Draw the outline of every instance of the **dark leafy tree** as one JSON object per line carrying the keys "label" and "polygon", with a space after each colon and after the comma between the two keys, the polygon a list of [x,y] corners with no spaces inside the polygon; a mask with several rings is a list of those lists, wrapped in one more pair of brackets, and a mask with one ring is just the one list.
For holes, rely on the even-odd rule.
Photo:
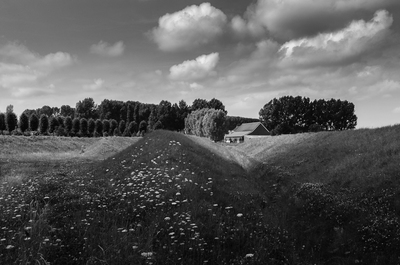
{"label": "dark leafy tree", "polygon": [[103,135],[106,134],[108,135],[110,130],[110,127],[111,125],[109,120],[104,119],[102,122],[103,122]]}
{"label": "dark leafy tree", "polygon": [[95,122],[95,132],[100,136],[104,135],[103,134],[103,124],[101,120],[99,119],[98,118]]}
{"label": "dark leafy tree", "polygon": [[139,132],[143,133],[144,131],[144,133],[147,132],[147,122],[144,120],[142,120],[139,125]]}
{"label": "dark leafy tree", "polygon": [[123,133],[125,131],[126,125],[125,121],[123,120],[121,120],[118,127],[120,133]]}
{"label": "dark leafy tree", "polygon": [[13,105],[8,105],[6,108],[6,113],[8,113],[11,112],[9,113],[14,112],[14,108]]}
{"label": "dark leafy tree", "polygon": [[29,119],[29,127],[31,131],[37,131],[39,126],[39,119],[35,113],[32,113]]}
{"label": "dark leafy tree", "polygon": [[111,119],[110,124],[110,129],[109,133],[110,135],[114,135],[114,132],[117,127],[118,129],[118,124],[116,120],[115,119]]}
{"label": "dark leafy tree", "polygon": [[80,121],[80,134],[83,136],[87,136],[88,134],[88,120],[85,118],[81,118]]}
{"label": "dark leafy tree", "polygon": [[26,114],[28,118],[31,117],[32,114],[37,114],[36,111],[37,110],[31,109],[26,109],[22,112]]}
{"label": "dark leafy tree", "polygon": [[75,134],[79,133],[80,129],[80,119],[78,118],[74,118],[72,122],[72,129],[71,131]]}
{"label": "dark leafy tree", "polygon": [[74,118],[75,112],[75,108],[70,107],[72,106],[66,105],[62,105],[60,109],[60,115],[65,117],[70,116],[72,118]]}
{"label": "dark leafy tree", "polygon": [[49,127],[49,120],[47,115],[45,114],[41,114],[39,121],[39,130],[40,134],[44,135],[48,133],[47,132]]}
{"label": "dark leafy tree", "polygon": [[219,100],[215,98],[211,99],[208,103],[208,107],[214,109],[219,110],[217,109],[224,111],[226,113],[228,112],[225,109],[225,107],[223,103]]}
{"label": "dark leafy tree", "polygon": [[155,124],[158,120],[156,115],[156,111],[151,111],[148,122],[148,125],[150,129],[154,129],[153,128]]}
{"label": "dark leafy tree", "polygon": [[67,135],[69,135],[69,134],[72,130],[73,126],[73,122],[71,117],[69,116],[67,116],[64,121],[64,125],[65,129]]}
{"label": "dark leafy tree", "polygon": [[17,125],[17,117],[15,113],[10,111],[6,113],[6,125],[7,129],[10,133],[14,130],[16,129]]}
{"label": "dark leafy tree", "polygon": [[154,126],[154,130],[158,130],[163,129],[163,125],[161,121],[157,121]]}
{"label": "dark leafy tree", "polygon": [[28,130],[29,126],[29,120],[28,116],[24,113],[23,112],[20,116],[19,121],[19,130],[20,128],[21,132],[26,132],[24,131]]}
{"label": "dark leafy tree", "polygon": [[129,136],[134,136],[136,134],[138,130],[138,126],[136,122],[135,121],[131,121],[129,124],[128,129],[127,127],[128,134],[129,132]]}
{"label": "dark leafy tree", "polygon": [[133,121],[133,108],[131,104],[129,103],[127,103],[127,110],[126,123],[129,124],[130,124],[131,121]]}
{"label": "dark leafy tree", "polygon": [[206,108],[210,108],[209,107],[207,100],[203,99],[195,99],[192,104],[191,109],[193,111]]}
{"label": "dark leafy tree", "polygon": [[97,117],[97,106],[94,101],[93,98],[85,98],[85,99],[76,103],[75,113],[77,118],[84,118],[88,119],[91,118],[96,119]]}
{"label": "dark leafy tree", "polygon": [[91,117],[88,121],[88,134],[92,136],[94,134],[95,130],[95,120],[92,118]]}
{"label": "dark leafy tree", "polygon": [[59,116],[56,117],[58,122],[58,126],[60,127],[64,127],[64,120],[65,118],[64,117],[59,115]]}
{"label": "dark leafy tree", "polygon": [[354,112],[354,104],[347,101],[332,99],[328,101],[322,99],[311,102],[309,98],[287,96],[277,99],[273,99],[262,108],[259,113],[260,119],[269,130],[274,134],[282,134],[295,133],[319,130],[339,130],[354,129],[357,123],[357,118]]}
{"label": "dark leafy tree", "polygon": [[5,115],[4,113],[0,113],[0,130],[2,135],[3,133],[3,131],[6,130],[6,126]]}
{"label": "dark leafy tree", "polygon": [[59,125],[58,120],[56,117],[52,116],[50,116],[49,121],[49,133],[54,133]]}
{"label": "dark leafy tree", "polygon": [[53,108],[52,108],[49,106],[46,105],[36,111],[41,118],[42,113],[43,114],[44,114],[48,116],[49,118],[52,114],[53,116]]}

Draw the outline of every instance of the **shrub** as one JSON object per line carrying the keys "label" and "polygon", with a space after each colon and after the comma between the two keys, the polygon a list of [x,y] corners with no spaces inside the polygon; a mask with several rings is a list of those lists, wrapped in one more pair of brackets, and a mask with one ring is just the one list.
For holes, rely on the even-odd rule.
{"label": "shrub", "polygon": [[35,113],[32,113],[29,119],[29,127],[31,131],[37,131],[39,126],[39,119]]}
{"label": "shrub", "polygon": [[86,118],[81,118],[80,121],[80,133],[81,137],[83,137],[87,136],[88,132],[88,122]]}
{"label": "shrub", "polygon": [[93,118],[90,118],[88,121],[88,131],[89,135],[93,135],[95,130],[95,122]]}
{"label": "shrub", "polygon": [[99,135],[98,137],[102,136],[103,134],[103,124],[101,120],[99,119],[97,119],[95,123],[95,133],[96,131],[97,135]]}
{"label": "shrub", "polygon": [[112,119],[111,119],[110,123],[110,127],[109,131],[110,135],[115,135],[114,132],[115,130],[118,126],[118,124],[116,120]]}
{"label": "shrub", "polygon": [[119,124],[119,128],[118,126],[119,130],[119,132],[122,133],[124,132],[126,128],[126,124],[124,120],[121,120]]}
{"label": "shrub", "polygon": [[110,129],[110,121],[105,119],[105,120],[102,121],[103,125],[103,134],[106,133],[107,133],[107,137],[109,135]]}
{"label": "shrub", "polygon": [[156,130],[163,129],[163,125],[161,121],[157,121],[154,125],[154,130]]}
{"label": "shrub", "polygon": [[71,131],[76,135],[80,130],[80,120],[78,118],[74,118],[72,122],[72,129]]}
{"label": "shrub", "polygon": [[45,135],[47,134],[48,129],[49,125],[49,121],[47,115],[43,114],[40,116],[39,125],[39,130],[40,134]]}
{"label": "shrub", "polygon": [[58,120],[56,117],[52,116],[51,116],[49,120],[49,133],[54,133],[56,129],[59,125]]}
{"label": "shrub", "polygon": [[19,124],[19,129],[22,131],[20,132],[25,132],[29,127],[29,119],[25,113],[23,113],[20,115]]}
{"label": "shrub", "polygon": [[6,126],[8,131],[11,132],[16,129],[17,125],[17,117],[14,112],[7,112],[6,115]]}
{"label": "shrub", "polygon": [[3,131],[6,130],[5,114],[4,113],[0,113],[0,130],[3,135]]}

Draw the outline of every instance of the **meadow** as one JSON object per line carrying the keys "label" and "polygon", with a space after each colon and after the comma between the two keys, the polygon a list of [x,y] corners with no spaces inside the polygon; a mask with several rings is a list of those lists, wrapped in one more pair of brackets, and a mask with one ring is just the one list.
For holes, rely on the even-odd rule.
{"label": "meadow", "polygon": [[71,143],[71,139],[47,138],[60,143],[46,144],[47,140],[24,140],[38,143],[21,143],[8,137],[0,137],[1,144],[15,147],[0,150],[2,174],[0,178],[0,264],[396,264],[400,263],[400,189],[398,184],[400,167],[400,125],[383,128],[277,136],[250,140],[238,145],[214,143],[207,139],[166,131],[155,131],[139,139],[116,137],[96,141]]}

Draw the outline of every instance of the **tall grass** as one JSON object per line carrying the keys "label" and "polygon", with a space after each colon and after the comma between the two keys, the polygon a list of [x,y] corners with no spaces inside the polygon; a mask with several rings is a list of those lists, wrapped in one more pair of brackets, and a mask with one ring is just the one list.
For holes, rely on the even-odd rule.
{"label": "tall grass", "polygon": [[[218,151],[201,141],[180,134],[164,131],[157,131],[145,137],[132,146],[100,163],[92,164],[62,164],[51,171],[28,175],[11,184],[3,182],[0,195],[0,264],[7,264],[132,264],[379,264],[397,264],[400,260],[397,250],[400,246],[398,188],[382,185],[378,187],[347,185],[345,180],[339,183],[335,177],[326,178],[324,169],[318,167],[320,178],[306,177],[300,169],[299,160],[312,159],[324,161],[330,157],[321,151],[329,147],[337,161],[353,147],[354,143],[345,143],[348,149],[322,146],[334,142],[344,142],[342,136],[351,137],[351,133],[333,134],[321,133],[311,137],[306,137],[287,146],[267,164],[260,163],[254,167],[254,171],[249,171],[233,161],[238,158],[223,151]],[[321,141],[308,150],[320,155],[314,158],[303,149],[305,142],[313,138]],[[387,155],[393,156],[393,147],[390,152],[380,150]],[[287,158],[279,164],[278,155]],[[358,151],[366,154],[361,144]],[[356,179],[349,175],[352,182]]]}

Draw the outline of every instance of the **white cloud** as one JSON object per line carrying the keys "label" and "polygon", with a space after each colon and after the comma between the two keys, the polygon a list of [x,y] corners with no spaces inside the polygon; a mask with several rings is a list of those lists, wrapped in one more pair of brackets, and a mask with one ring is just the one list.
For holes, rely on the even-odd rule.
{"label": "white cloud", "polygon": [[102,79],[95,79],[97,80],[93,80],[93,81],[91,84],[87,84],[83,86],[84,89],[89,90],[96,90],[100,89],[104,84],[106,82]]}
{"label": "white cloud", "polygon": [[[272,36],[281,40],[288,40],[308,36],[312,36],[319,33],[333,31],[343,27],[362,12],[368,11],[369,12],[387,8],[396,5],[400,5],[400,1],[396,0],[325,0],[321,1],[309,0],[258,0],[257,3],[250,7],[245,15],[247,23],[253,28],[257,25],[261,26],[268,30]],[[243,29],[243,23],[237,23]]]}
{"label": "white cloud", "polygon": [[69,65],[73,64],[75,60],[70,54],[63,52],[52,53],[42,56],[29,50],[28,48],[23,45],[16,43],[9,43],[0,47],[0,87],[11,90],[11,95],[18,97],[33,95],[37,95],[43,93],[43,89],[37,87],[40,80],[48,75],[55,70]]}
{"label": "white cloud", "polygon": [[179,80],[184,81],[201,79],[211,75],[215,74],[214,70],[219,60],[219,53],[210,53],[212,54],[200,56],[193,60],[189,60],[177,65],[171,66],[170,71],[169,78],[173,80]]}
{"label": "white cloud", "polygon": [[100,43],[94,44],[90,47],[90,52],[96,54],[103,56],[114,57],[116,57],[122,55],[125,49],[125,44],[121,41],[116,42],[112,45],[106,42],[102,41],[98,42]]}
{"label": "white cloud", "polygon": [[226,27],[227,19],[226,15],[220,10],[210,5],[210,3],[203,3],[198,6],[195,5],[189,6],[182,10],[171,14],[166,14],[159,19],[159,25],[150,32],[150,36],[156,43],[161,50],[166,51],[176,51],[182,49],[192,49],[202,45],[212,43],[217,38],[221,36],[224,32],[224,28]]}
{"label": "white cloud", "polygon": [[393,113],[400,114],[400,107],[396,107],[398,108],[393,109]]}
{"label": "white cloud", "polygon": [[390,28],[394,20],[387,11],[381,10],[376,12],[372,20],[368,22],[362,20],[354,21],[344,29],[330,33],[322,33],[314,37],[308,38],[304,38],[290,41],[283,44],[279,51],[285,52],[285,56],[289,63],[305,64],[320,62],[336,62],[347,59],[353,56],[357,56],[368,50],[372,47],[382,42],[383,33]]}

